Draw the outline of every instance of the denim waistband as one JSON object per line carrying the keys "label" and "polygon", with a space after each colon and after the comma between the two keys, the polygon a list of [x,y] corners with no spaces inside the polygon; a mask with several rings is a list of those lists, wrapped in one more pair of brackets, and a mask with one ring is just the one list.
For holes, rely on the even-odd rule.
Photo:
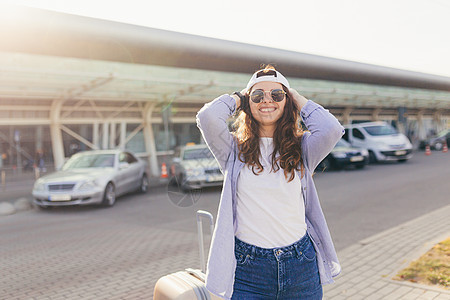
{"label": "denim waistband", "polygon": [[294,243],[290,245],[282,247],[272,248],[263,248],[253,245],[247,243],[235,237],[235,250],[240,252],[253,258],[256,257],[261,257],[277,259],[286,257],[291,257],[295,256],[299,257],[311,242],[311,241],[307,232],[301,239]]}

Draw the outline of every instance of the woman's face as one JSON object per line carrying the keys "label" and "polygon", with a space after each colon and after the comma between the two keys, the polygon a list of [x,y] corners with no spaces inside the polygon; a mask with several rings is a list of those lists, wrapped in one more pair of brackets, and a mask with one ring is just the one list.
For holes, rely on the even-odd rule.
{"label": "woman's face", "polygon": [[249,101],[251,112],[256,121],[262,125],[275,125],[276,121],[282,116],[286,102],[286,95],[281,102],[275,102],[272,98],[270,94],[271,90],[278,89],[282,89],[282,85],[280,83],[272,82],[259,82],[252,87],[250,91],[250,95],[255,90],[259,89],[264,91],[264,97],[262,101],[258,103],[254,103],[251,99]]}

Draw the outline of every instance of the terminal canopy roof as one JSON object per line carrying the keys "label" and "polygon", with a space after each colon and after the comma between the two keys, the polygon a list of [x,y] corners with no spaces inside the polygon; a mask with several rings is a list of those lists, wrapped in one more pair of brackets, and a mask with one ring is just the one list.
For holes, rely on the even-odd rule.
{"label": "terminal canopy roof", "polygon": [[[188,68],[170,67],[74,58],[68,58],[30,54],[0,52],[0,98],[5,105],[5,100],[34,100],[35,105],[41,100],[64,99],[69,100],[104,101],[152,101],[164,103],[170,102],[185,103],[206,103],[221,94],[241,90],[247,83],[251,74],[203,70]],[[329,106],[399,107],[450,109],[450,92],[412,88],[406,88],[358,83],[349,83],[325,80],[304,79],[288,77],[291,86],[310,98]]]}

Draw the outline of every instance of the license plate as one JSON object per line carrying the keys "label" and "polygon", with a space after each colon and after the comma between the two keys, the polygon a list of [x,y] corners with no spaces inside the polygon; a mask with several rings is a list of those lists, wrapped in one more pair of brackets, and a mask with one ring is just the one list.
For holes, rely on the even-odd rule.
{"label": "license plate", "polygon": [[69,201],[71,200],[71,196],[70,195],[62,194],[60,195],[50,195],[49,198],[50,201]]}
{"label": "license plate", "polygon": [[206,182],[214,182],[222,180],[222,177],[220,176],[209,176],[206,178]]}
{"label": "license plate", "polygon": [[352,162],[356,162],[364,160],[363,156],[354,156],[350,158],[351,163]]}
{"label": "license plate", "polygon": [[400,156],[401,155],[405,155],[406,153],[406,151],[404,150],[397,150],[399,151],[395,151],[395,155]]}

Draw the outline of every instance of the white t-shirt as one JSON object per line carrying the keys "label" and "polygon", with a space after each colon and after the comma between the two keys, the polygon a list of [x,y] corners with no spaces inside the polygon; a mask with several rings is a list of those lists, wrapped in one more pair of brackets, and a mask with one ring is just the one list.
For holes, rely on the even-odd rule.
{"label": "white t-shirt", "polygon": [[[263,172],[256,175],[252,172],[251,167],[245,165],[241,170],[237,180],[237,201],[236,205],[237,229],[235,233],[237,238],[247,243],[263,248],[271,248],[287,246],[292,244],[302,238],[306,232],[305,211],[303,198],[301,190],[301,181],[295,171],[295,178],[290,182],[284,177],[284,170],[280,168],[277,172],[273,172],[271,164],[271,156],[273,149],[273,138],[263,137],[260,143],[261,154],[260,161],[264,168]],[[255,172],[259,171],[255,167]]]}

